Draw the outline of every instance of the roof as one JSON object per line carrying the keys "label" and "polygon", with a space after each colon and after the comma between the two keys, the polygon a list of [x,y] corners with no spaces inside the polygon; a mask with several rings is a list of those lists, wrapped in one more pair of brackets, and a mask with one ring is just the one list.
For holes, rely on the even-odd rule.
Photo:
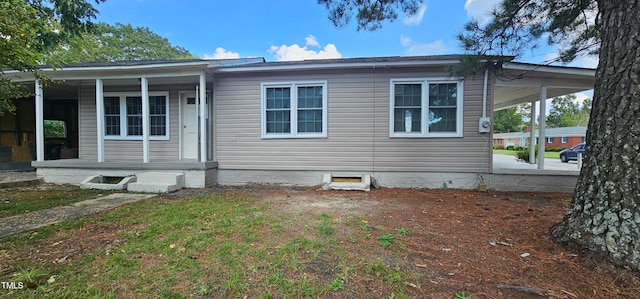
{"label": "roof", "polygon": [[[545,137],[568,137],[577,136],[582,137],[586,136],[587,127],[577,126],[575,127],[547,128],[545,130]],[[512,133],[504,133],[494,134],[493,137],[495,139],[520,138],[526,138],[530,137],[530,132],[514,132]],[[537,137],[539,132],[538,130],[534,130],[535,137]]]}
{"label": "roof", "polygon": [[[410,56],[365,57],[355,58],[317,59],[293,61],[283,61],[254,63],[250,64],[231,66],[228,67],[224,66],[219,69],[224,72],[258,71],[275,70],[288,70],[318,68],[335,68],[358,67],[373,67],[396,66],[444,65],[454,64],[459,62],[466,55],[458,54],[453,54],[449,55]],[[506,61],[510,61],[515,57],[511,56],[504,56],[499,59]]]}

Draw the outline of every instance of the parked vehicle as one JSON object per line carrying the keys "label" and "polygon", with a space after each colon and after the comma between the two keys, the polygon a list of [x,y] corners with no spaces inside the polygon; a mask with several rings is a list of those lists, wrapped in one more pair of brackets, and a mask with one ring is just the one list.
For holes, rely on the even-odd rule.
{"label": "parked vehicle", "polygon": [[581,143],[579,144],[574,146],[568,149],[566,149],[560,152],[560,160],[565,163],[571,160],[577,161],[578,159],[578,154],[581,153],[584,159],[585,155],[586,143]]}

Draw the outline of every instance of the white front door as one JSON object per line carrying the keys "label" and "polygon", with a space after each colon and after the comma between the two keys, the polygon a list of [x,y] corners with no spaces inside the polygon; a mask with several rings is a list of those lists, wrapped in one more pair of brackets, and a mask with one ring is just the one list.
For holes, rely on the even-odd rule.
{"label": "white front door", "polygon": [[183,93],[181,96],[182,113],[181,117],[182,121],[182,155],[183,159],[198,159],[198,150],[199,146],[198,141],[198,112],[196,102],[196,97],[195,93]]}

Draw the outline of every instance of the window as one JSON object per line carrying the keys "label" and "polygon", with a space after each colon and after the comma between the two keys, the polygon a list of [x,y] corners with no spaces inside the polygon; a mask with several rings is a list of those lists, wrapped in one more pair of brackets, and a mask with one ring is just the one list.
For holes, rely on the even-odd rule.
{"label": "window", "polygon": [[436,79],[391,79],[390,137],[462,137],[462,121],[463,85],[462,81],[455,81]]}
{"label": "window", "polygon": [[547,137],[547,143],[554,143],[554,137]]}
{"label": "window", "polygon": [[563,144],[568,142],[568,137],[561,137],[561,143],[563,143]]}
{"label": "window", "polygon": [[327,100],[326,81],[321,82],[274,83],[262,83],[262,138],[315,138],[327,136]]}
{"label": "window", "polygon": [[[142,98],[139,93],[124,93],[126,94],[105,93],[104,102],[104,113],[105,139],[118,139],[141,140],[143,135],[142,114]],[[149,135],[151,140],[168,140],[169,136],[168,131],[169,119],[168,106],[168,92],[149,92]]]}

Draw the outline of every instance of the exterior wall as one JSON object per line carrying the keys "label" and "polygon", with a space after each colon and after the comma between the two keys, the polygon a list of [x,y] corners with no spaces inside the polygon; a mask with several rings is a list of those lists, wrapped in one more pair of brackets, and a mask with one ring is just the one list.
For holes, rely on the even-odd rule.
{"label": "exterior wall", "polygon": [[[149,149],[150,161],[178,160],[180,156],[180,108],[179,92],[184,91],[195,91],[195,85],[153,85],[149,84],[149,91],[169,91],[169,111],[170,117],[169,128],[170,140],[150,140]],[[79,139],[80,143],[79,158],[88,161],[97,161],[96,101],[95,96],[95,84],[80,86],[79,107],[79,120],[80,126]],[[143,161],[142,140],[105,140],[104,145],[105,162],[120,161]],[[133,92],[140,91],[140,86],[110,86],[106,80],[103,92]]]}
{"label": "exterior wall", "polygon": [[[440,172],[451,173],[462,172],[473,173],[490,171],[491,136],[478,134],[478,119],[482,113],[482,103],[483,77],[469,78],[464,81],[463,123],[463,138],[389,138],[390,78],[416,78],[449,77],[443,68],[377,68],[372,69],[293,72],[256,72],[244,74],[224,73],[216,74],[214,83],[216,100],[214,116],[216,135],[214,144],[221,177],[224,170],[344,171],[379,172]],[[327,80],[328,104],[328,137],[309,139],[261,139],[260,83],[266,82],[323,81]],[[490,93],[487,110],[492,111]]]}
{"label": "exterior wall", "polygon": [[549,147],[554,148],[559,148],[564,147],[569,148],[574,146],[580,143],[584,142],[583,137],[581,136],[570,136],[572,137],[567,137],[567,141],[566,143],[562,143],[561,141],[562,137],[554,137],[552,143],[548,142],[548,138],[546,141],[545,139],[545,145],[548,149]]}

